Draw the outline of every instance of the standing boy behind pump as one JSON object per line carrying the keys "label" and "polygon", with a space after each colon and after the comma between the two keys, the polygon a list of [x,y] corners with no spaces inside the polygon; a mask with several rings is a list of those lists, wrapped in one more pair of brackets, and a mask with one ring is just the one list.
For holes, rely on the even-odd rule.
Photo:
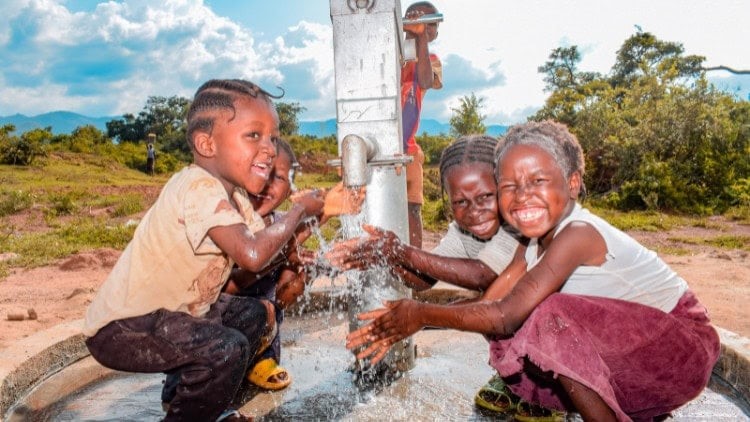
{"label": "standing boy behind pump", "polygon": [[438,13],[437,8],[429,2],[422,1],[411,4],[406,10],[404,28],[407,39],[414,39],[416,44],[416,60],[406,62],[401,70],[401,98],[404,152],[413,157],[413,161],[406,166],[408,213],[410,240],[410,245],[421,248],[422,244],[422,232],[421,209],[423,201],[423,166],[425,157],[415,138],[418,130],[423,98],[428,89],[442,89],[442,68],[439,58],[434,54],[430,53],[428,44],[436,39],[438,34],[438,23],[418,24],[409,24],[408,21],[416,19],[424,15]]}

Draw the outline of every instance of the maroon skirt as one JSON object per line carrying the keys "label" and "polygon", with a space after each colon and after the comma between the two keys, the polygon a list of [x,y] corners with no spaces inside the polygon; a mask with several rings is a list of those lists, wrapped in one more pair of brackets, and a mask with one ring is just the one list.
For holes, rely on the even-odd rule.
{"label": "maroon skirt", "polygon": [[717,333],[710,323],[706,310],[691,291],[686,291],[670,314],[641,304],[614,299],[557,293],[550,296],[535,309],[513,337],[490,341],[490,363],[506,381],[513,392],[527,401],[560,410],[573,410],[556,379],[558,375],[563,375],[590,387],[614,410],[619,420],[647,420],[670,412],[698,396],[707,384],[720,352],[720,343]]}

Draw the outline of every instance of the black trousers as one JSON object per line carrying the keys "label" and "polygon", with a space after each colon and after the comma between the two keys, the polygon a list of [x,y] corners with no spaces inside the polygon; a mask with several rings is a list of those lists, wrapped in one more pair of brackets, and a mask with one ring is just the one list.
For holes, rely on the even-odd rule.
{"label": "black trousers", "polygon": [[87,339],[86,344],[93,357],[104,366],[121,371],[153,373],[161,371],[179,379],[165,421],[214,421],[227,407],[236,393],[245,375],[248,363],[269,339],[263,339],[274,331],[274,326],[269,326],[267,309],[263,302],[256,299],[222,294],[204,318],[196,318],[182,312],[172,312],[162,309],[146,315],[114,321],[99,330],[96,335]]}

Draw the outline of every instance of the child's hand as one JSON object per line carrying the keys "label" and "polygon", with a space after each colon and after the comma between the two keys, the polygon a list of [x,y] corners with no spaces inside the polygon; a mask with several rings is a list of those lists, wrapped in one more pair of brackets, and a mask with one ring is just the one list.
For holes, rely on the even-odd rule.
{"label": "child's hand", "polygon": [[391,264],[394,259],[400,252],[403,246],[397,236],[393,232],[381,229],[371,225],[363,225],[363,229],[370,235],[365,238],[363,237],[351,239],[341,242],[335,243],[332,248],[325,256],[328,261],[333,265],[343,270],[358,269],[363,269],[375,265]]}
{"label": "child's hand", "polygon": [[369,324],[364,326],[347,335],[346,347],[350,350],[357,350],[356,355],[357,359],[370,358],[370,364],[374,365],[383,358],[391,347],[399,341],[414,334],[424,327],[419,318],[421,312],[419,302],[408,299],[384,302],[384,308],[358,314],[358,320],[374,320]]}
{"label": "child's hand", "polygon": [[319,218],[323,213],[323,209],[325,204],[324,197],[325,192],[320,189],[312,189],[298,192],[289,197],[293,204],[299,204],[303,206],[305,210],[305,214],[310,217],[315,217]]}
{"label": "child's hand", "polygon": [[276,289],[276,302],[281,309],[285,309],[290,305],[295,303],[297,300],[304,292],[307,276],[304,270],[285,269],[280,276]]}
{"label": "child's hand", "polygon": [[339,183],[328,191],[325,196],[325,204],[323,212],[324,216],[323,221],[330,217],[346,214],[356,214],[360,212],[361,206],[365,198],[365,188],[361,187],[357,189],[348,189],[343,186],[343,183]]}
{"label": "child's hand", "polygon": [[409,24],[408,21],[417,19],[425,14],[422,10],[412,10],[405,15],[404,20],[405,21],[403,27],[404,31],[409,32],[416,36],[424,33],[425,29],[425,24]]}

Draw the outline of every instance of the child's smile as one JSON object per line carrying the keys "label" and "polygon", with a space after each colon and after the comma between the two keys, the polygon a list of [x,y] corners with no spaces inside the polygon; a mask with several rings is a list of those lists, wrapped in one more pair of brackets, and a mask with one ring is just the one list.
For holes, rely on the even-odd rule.
{"label": "child's smile", "polygon": [[236,186],[242,187],[251,194],[259,194],[265,187],[271,176],[276,150],[275,142],[279,135],[278,128],[278,117],[272,105],[261,99],[247,98],[240,98],[234,104],[235,109],[234,113],[226,112],[216,120],[211,136],[215,144],[214,156],[215,160],[214,166],[217,176],[222,179],[229,193]]}
{"label": "child's smile", "polygon": [[498,195],[498,205],[505,220],[528,238],[545,238],[548,234],[552,234],[557,226],[572,210],[578,193],[576,181],[579,180],[576,173],[567,181],[562,170],[551,155],[540,147],[528,145],[518,145],[511,147],[498,165],[499,170]]}
{"label": "child's smile", "polygon": [[478,163],[472,163],[472,165],[461,165],[451,168],[445,179],[446,190],[451,204],[451,208],[456,222],[460,228],[471,233],[478,238],[487,240],[493,237],[497,232],[500,226],[497,208],[496,193],[497,189],[493,174],[493,169],[490,165]]}

